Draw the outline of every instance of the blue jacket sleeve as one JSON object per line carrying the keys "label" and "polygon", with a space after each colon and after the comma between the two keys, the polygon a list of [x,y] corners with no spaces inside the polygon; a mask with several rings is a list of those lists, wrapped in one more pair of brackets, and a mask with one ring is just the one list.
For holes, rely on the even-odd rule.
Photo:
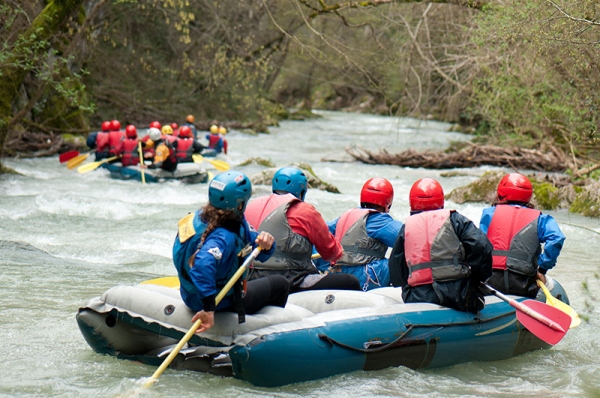
{"label": "blue jacket sleeve", "polygon": [[490,208],[486,208],[482,211],[482,215],[480,220],[479,229],[484,233],[487,235],[488,230],[495,210],[495,207],[488,207]]}
{"label": "blue jacket sleeve", "polygon": [[367,233],[369,237],[379,240],[389,247],[393,247],[402,226],[402,222],[395,220],[387,213],[371,213],[368,218],[366,226],[367,228]]}
{"label": "blue jacket sleeve", "polygon": [[331,234],[335,236],[336,231],[337,223],[339,219],[340,218],[336,218],[335,220],[328,222],[327,223],[328,228]]}
{"label": "blue jacket sleeve", "polygon": [[541,214],[538,220],[538,238],[543,244],[543,252],[538,259],[538,264],[543,274],[545,271],[554,267],[563,245],[566,238],[553,217],[546,214]]}

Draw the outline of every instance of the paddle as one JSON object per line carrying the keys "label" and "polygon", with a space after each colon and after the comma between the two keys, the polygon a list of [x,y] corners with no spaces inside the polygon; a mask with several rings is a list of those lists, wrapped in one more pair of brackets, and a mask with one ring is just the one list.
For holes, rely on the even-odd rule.
{"label": "paddle", "polygon": [[144,165],[144,160],[141,141],[138,141],[138,151],[140,166],[142,183],[145,184],[146,184],[145,178]]}
{"label": "paddle", "polygon": [[542,281],[538,279],[537,283],[544,293],[546,297],[546,303],[553,307],[558,309],[570,316],[571,322],[569,328],[574,328],[580,325],[581,321],[580,317],[574,309],[567,304],[554,297],[550,292]]}
{"label": "paddle", "polygon": [[553,307],[541,302],[534,300],[526,300],[522,302],[517,301],[508,297],[482,282],[483,285],[490,290],[492,294],[513,306],[516,310],[517,318],[523,326],[544,342],[553,345],[557,344],[564,336],[571,322],[571,318],[563,312]]}
{"label": "paddle", "polygon": [[71,159],[79,155],[79,152],[75,150],[72,150],[59,155],[59,159],[60,163],[62,163],[66,162]]}
{"label": "paddle", "polygon": [[90,153],[85,153],[87,154],[81,154],[67,161],[67,167],[69,170],[73,169],[78,166],[82,163],[88,158],[89,154]]}
{"label": "paddle", "polygon": [[77,169],[78,173],[82,174],[87,173],[96,169],[103,164],[119,158],[116,156],[109,158],[94,162],[86,164],[81,166]]}
{"label": "paddle", "polygon": [[[146,388],[152,386],[157,381],[160,376],[178,354],[181,349],[194,334],[201,324],[201,320],[197,320],[188,331],[181,340],[147,382],[142,386]],[[262,248],[258,247],[254,249],[216,297],[215,302],[217,306],[220,302],[250,265],[251,262],[257,257]]]}
{"label": "paddle", "polygon": [[215,169],[219,170],[220,171],[226,171],[230,169],[230,165],[226,162],[221,160],[216,160],[208,159],[199,154],[193,154],[192,157],[194,162],[197,163],[203,163],[201,162],[206,161],[208,162],[215,167]]}

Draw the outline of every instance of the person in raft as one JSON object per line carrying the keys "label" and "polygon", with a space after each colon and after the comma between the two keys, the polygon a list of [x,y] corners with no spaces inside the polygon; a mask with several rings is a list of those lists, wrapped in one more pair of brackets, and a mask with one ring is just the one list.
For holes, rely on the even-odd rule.
{"label": "person in raft", "polygon": [[[343,247],[343,255],[330,270],[355,275],[359,280],[364,291],[390,285],[388,261],[386,255],[388,248],[393,246],[403,224],[399,221],[393,219],[389,214],[394,196],[393,186],[388,180],[378,177],[367,180],[360,191],[360,207],[347,210],[337,219],[328,223],[329,230]],[[322,270],[322,265],[318,267]]]}
{"label": "person in raft", "polygon": [[177,146],[176,154],[178,163],[193,162],[193,154],[200,154],[205,147],[198,141],[194,140],[192,133],[192,131],[188,126],[184,125],[180,129]]}
{"label": "person in raft", "polygon": [[402,287],[402,297],[405,303],[427,302],[469,312],[476,313],[484,307],[485,303],[481,282],[486,281],[492,275],[492,246],[486,235],[464,216],[455,211],[444,209],[444,194],[441,186],[435,179],[425,178],[415,182],[411,188],[409,196],[411,215],[406,219],[395,243],[389,261],[391,284]]}
{"label": "person in raft", "polygon": [[206,149],[202,153],[203,156],[210,157],[214,157],[221,153],[223,149],[223,145],[224,145],[222,136],[219,133],[219,127],[216,125],[210,125],[210,134],[205,135],[208,141],[208,145]]}
{"label": "person in raft", "polygon": [[231,170],[217,175],[210,183],[208,190],[209,203],[195,212],[189,214],[179,221],[178,233],[173,246],[173,260],[179,276],[181,296],[186,305],[196,313],[192,319],[192,323],[199,319],[203,322],[196,333],[204,332],[214,326],[214,313],[224,311],[237,311],[240,323],[244,322],[244,314],[253,314],[265,306],[270,305],[284,307],[289,293],[289,282],[282,276],[276,275],[249,281],[244,292],[242,280],[233,287],[218,305],[215,301],[217,295],[235,273],[254,247],[259,246],[263,249],[257,258],[265,262],[272,254],[276,247],[273,236],[266,232],[257,233],[250,228],[243,215],[252,191],[251,183],[247,176],[239,172]]}
{"label": "person in raft", "polygon": [[256,229],[271,232],[277,243],[277,248],[273,256],[267,261],[255,261],[250,272],[249,279],[253,279],[271,275],[284,275],[290,283],[290,292],[326,289],[361,290],[358,279],[354,275],[344,274],[321,274],[311,260],[313,244],[324,260],[334,263],[342,256],[342,248],[329,231],[327,225],[322,217],[314,207],[304,201],[308,186],[306,175],[300,169],[293,167],[284,167],[275,172],[272,183],[273,194],[253,199],[248,205],[245,215],[249,223]]}
{"label": "person in raft", "polygon": [[151,169],[161,168],[166,171],[173,172],[177,169],[177,165],[176,148],[177,142],[170,143],[167,139],[162,136],[160,131],[156,128],[149,128],[149,135],[151,141],[152,141],[155,152],[152,164],[147,167]]}
{"label": "person in raft", "polygon": [[530,202],[533,193],[532,184],[526,176],[518,173],[509,173],[502,178],[497,188],[497,198],[492,207],[484,209],[480,222],[480,229],[486,234],[494,247],[492,276],[489,281],[489,285],[506,294],[512,294],[534,298],[538,293],[537,278],[545,283],[550,291],[554,286],[553,279],[546,275],[546,272],[554,267],[563,245],[565,237],[554,218],[535,209]]}
{"label": "person in raft", "polygon": [[95,160],[98,161],[109,157],[109,153],[108,138],[111,128],[111,121],[104,121],[101,125],[101,130],[96,132],[91,133],[86,140],[86,144],[91,150],[95,150]]}

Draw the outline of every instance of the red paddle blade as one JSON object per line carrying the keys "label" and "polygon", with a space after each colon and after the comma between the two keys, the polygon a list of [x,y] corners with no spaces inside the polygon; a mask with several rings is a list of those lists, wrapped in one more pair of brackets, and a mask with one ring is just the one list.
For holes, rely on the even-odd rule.
{"label": "red paddle blade", "polygon": [[563,338],[569,328],[571,321],[571,317],[558,309],[547,304],[536,300],[524,300],[521,304],[540,314],[561,327],[563,331],[558,330],[527,314],[522,311],[518,310],[516,314],[520,323],[537,337],[548,344],[555,345]]}
{"label": "red paddle blade", "polygon": [[69,151],[59,155],[59,159],[60,163],[63,163],[79,155],[79,152],[74,150],[73,151]]}

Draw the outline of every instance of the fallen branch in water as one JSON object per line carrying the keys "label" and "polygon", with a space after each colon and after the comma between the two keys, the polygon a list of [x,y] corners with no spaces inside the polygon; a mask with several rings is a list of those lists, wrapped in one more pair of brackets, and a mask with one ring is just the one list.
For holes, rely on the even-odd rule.
{"label": "fallen branch in water", "polygon": [[[418,151],[410,149],[396,154],[391,154],[385,149],[380,149],[378,154],[358,146],[346,148],[346,152],[359,161],[370,164],[387,164],[405,167],[438,169],[465,168],[477,167],[487,165],[512,168],[516,170],[522,169],[545,171],[563,172],[569,168],[577,170],[585,161],[570,159],[568,155],[558,148],[552,148],[546,151],[535,149],[527,149],[516,147],[505,147],[468,143],[468,145],[460,150],[448,153],[428,150],[424,151]],[[574,166],[573,162],[578,162]]]}

